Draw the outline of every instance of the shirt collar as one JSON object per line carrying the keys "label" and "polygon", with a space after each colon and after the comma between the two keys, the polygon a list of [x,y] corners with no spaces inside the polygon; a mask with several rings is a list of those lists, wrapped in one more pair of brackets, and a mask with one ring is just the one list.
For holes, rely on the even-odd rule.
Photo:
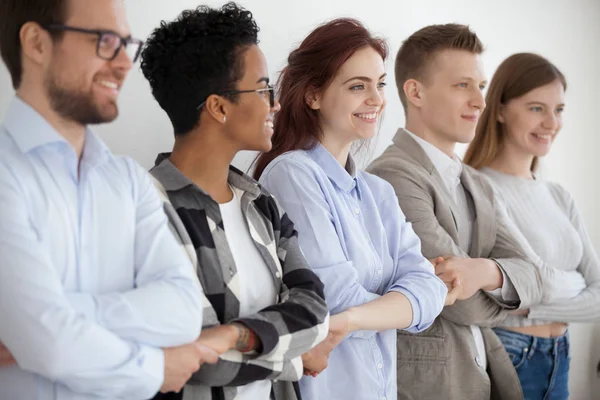
{"label": "shirt collar", "polygon": [[357,173],[355,163],[351,155],[349,153],[345,169],[328,150],[319,143],[316,147],[307,152],[310,158],[311,158],[320,166],[331,181],[340,189],[346,192],[349,192],[357,186],[356,177]]}
{"label": "shirt collar", "polygon": [[[32,107],[15,95],[9,106],[3,123],[9,134],[23,154],[25,154],[37,148],[52,144],[60,143],[72,149],[70,143],[52,127],[48,121]],[[84,147],[82,157],[82,161],[91,165],[95,165],[101,162],[110,155],[110,151],[106,145],[90,130],[86,128]]]}
{"label": "shirt collar", "polygon": [[455,186],[459,184],[463,166],[461,160],[454,154],[450,157],[432,144],[420,137],[405,129],[405,130],[422,148],[446,184],[450,189],[454,189]]}
{"label": "shirt collar", "polygon": [[[196,185],[179,170],[169,159],[170,153],[159,153],[156,159],[155,165],[150,171],[154,177],[158,179],[167,191],[178,191],[190,186],[194,187],[202,193],[210,197],[206,192]],[[258,197],[261,193],[261,188],[257,181],[233,166],[229,166],[228,183],[234,188],[250,194],[253,199]]]}

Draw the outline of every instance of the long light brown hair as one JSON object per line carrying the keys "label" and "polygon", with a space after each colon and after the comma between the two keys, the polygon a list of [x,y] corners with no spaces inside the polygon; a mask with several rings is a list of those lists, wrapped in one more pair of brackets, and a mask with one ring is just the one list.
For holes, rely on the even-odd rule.
{"label": "long light brown hair", "polygon": [[[474,168],[479,169],[490,165],[502,149],[505,131],[498,119],[502,106],[507,104],[511,100],[522,96],[535,89],[546,85],[558,80],[563,86],[565,90],[567,86],[565,77],[557,67],[542,56],[531,53],[518,53],[509,57],[500,64],[491,81],[486,97],[486,106],[479,121],[474,140],[470,143],[464,158],[464,162]],[[534,157],[530,170],[535,173],[539,162],[538,158]]]}

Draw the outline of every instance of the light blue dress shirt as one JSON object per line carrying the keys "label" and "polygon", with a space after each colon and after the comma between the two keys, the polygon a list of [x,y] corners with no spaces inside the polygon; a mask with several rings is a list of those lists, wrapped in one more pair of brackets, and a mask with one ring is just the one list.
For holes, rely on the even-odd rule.
{"label": "light blue dress shirt", "polygon": [[87,130],[81,162],[70,145],[39,113],[16,97],[11,103],[0,131],[0,339],[17,360],[18,367],[0,368],[0,398],[14,400],[149,399],[158,391],[164,379],[164,357],[160,348],[184,344],[198,338],[202,319],[201,288],[190,262],[170,231],[162,205],[147,173],[131,159],[112,155],[99,138]]}
{"label": "light blue dress shirt", "polygon": [[[421,254],[419,240],[402,213],[392,187],[382,179],[363,171],[355,172],[354,163],[350,157],[346,169],[322,146],[318,145],[314,150],[289,152],[269,163],[259,181],[277,198],[296,226],[302,250],[311,266],[325,285],[325,295],[332,315],[373,300],[391,291],[403,293],[410,300],[413,310],[413,320],[407,331],[418,332],[429,327],[442,310],[447,292],[445,284],[435,276],[433,266]],[[299,382],[304,399],[396,400],[396,330],[381,331],[360,331],[352,333],[331,353],[328,368],[315,378],[305,377]]]}

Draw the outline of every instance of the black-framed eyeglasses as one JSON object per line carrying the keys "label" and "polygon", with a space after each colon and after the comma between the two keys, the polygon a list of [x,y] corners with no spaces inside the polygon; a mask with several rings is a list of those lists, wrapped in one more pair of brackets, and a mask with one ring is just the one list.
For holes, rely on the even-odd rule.
{"label": "black-framed eyeglasses", "polygon": [[[246,93],[253,93],[253,92],[261,94],[264,96],[269,95],[268,100],[271,108],[275,107],[275,97],[274,88],[272,85],[268,85],[266,88],[262,88],[249,90],[237,90],[218,93],[217,95],[222,96],[237,94]],[[206,101],[205,99],[196,109],[199,110],[205,105]]]}
{"label": "black-framed eyeglasses", "polygon": [[114,60],[117,56],[122,46],[133,63],[136,62],[139,57],[143,43],[143,41],[129,37],[124,38],[115,32],[108,30],[97,30],[82,28],[59,24],[48,24],[43,26],[44,29],[58,31],[70,31],[88,34],[93,34],[98,36],[96,52],[98,57],[110,61]]}

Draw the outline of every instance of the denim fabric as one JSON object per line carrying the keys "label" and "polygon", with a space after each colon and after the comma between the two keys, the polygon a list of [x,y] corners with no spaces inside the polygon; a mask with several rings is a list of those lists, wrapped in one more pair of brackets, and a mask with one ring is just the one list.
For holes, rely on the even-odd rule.
{"label": "denim fabric", "polygon": [[499,328],[493,329],[504,345],[514,365],[522,386],[525,400],[564,400],[569,398],[568,381],[570,358],[569,348],[570,342],[568,333],[563,336],[555,338],[542,338],[514,332]]}

